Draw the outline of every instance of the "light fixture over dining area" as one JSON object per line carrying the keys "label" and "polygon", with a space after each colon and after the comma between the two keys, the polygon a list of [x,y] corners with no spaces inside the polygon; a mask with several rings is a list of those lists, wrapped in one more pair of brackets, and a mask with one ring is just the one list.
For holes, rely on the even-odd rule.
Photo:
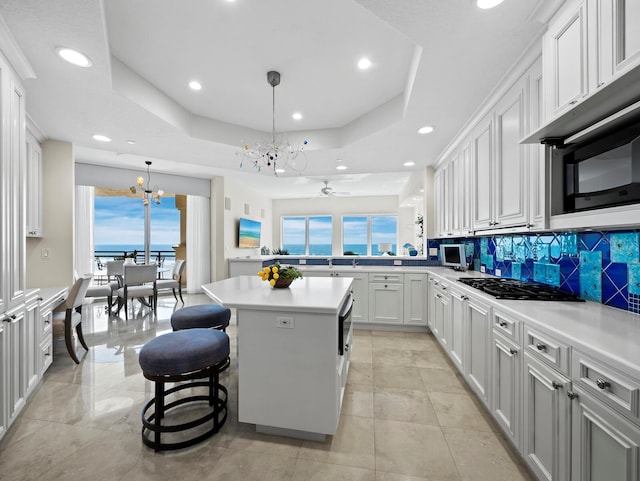
{"label": "light fixture over dining area", "polygon": [[144,218],[144,240],[145,264],[150,264],[150,241],[151,219],[150,205],[152,200],[157,205],[161,204],[161,199],[164,194],[164,191],[157,188],[157,186],[151,187],[150,172],[151,161],[145,161],[147,168],[147,182],[145,187],[145,181],[143,176],[137,176],[135,185],[132,185],[129,189],[132,194],[136,194],[140,189],[143,194]]}
{"label": "light fixture over dining area", "polygon": [[272,134],[270,140],[257,143],[251,148],[248,144],[244,144],[241,151],[236,154],[241,157],[240,164],[241,168],[245,167],[245,162],[256,171],[261,172],[263,168],[271,169],[276,176],[281,172],[285,170],[291,170],[297,172],[301,172],[305,170],[307,165],[307,161],[304,155],[304,151],[308,144],[308,140],[303,140],[302,143],[295,147],[280,133],[280,139],[276,138],[275,119],[275,87],[280,84],[281,76],[279,72],[272,70],[267,73],[267,80],[272,89]]}

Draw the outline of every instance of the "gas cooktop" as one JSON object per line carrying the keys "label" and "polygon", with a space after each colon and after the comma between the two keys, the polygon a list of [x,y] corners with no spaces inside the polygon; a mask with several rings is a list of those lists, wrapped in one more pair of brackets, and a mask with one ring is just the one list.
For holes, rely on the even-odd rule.
{"label": "gas cooktop", "polygon": [[459,281],[474,288],[478,289],[499,299],[512,300],[532,300],[555,301],[585,302],[580,297],[574,294],[565,292],[553,287],[547,285],[535,283],[526,283],[515,279],[497,278],[458,278]]}

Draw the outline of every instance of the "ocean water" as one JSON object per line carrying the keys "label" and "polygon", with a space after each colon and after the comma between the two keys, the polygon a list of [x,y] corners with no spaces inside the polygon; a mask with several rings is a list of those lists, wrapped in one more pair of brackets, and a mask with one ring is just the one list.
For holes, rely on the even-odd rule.
{"label": "ocean water", "polygon": [[[125,251],[129,253],[136,249],[139,253],[144,253],[144,246],[136,244],[96,244],[94,247],[94,251],[105,251],[116,252],[120,253]],[[166,251],[173,252],[172,245],[164,244],[150,244],[150,251]]]}
{"label": "ocean water", "polygon": [[[309,248],[309,254],[319,256],[332,256],[332,248],[331,244],[311,244]],[[356,255],[367,256],[367,244],[346,244],[344,247],[343,252],[352,252]],[[282,247],[287,250],[290,255],[305,255],[305,244],[286,244]],[[382,252],[377,252],[376,245],[371,255],[380,255]],[[397,248],[396,244],[392,244],[392,252],[397,253]]]}

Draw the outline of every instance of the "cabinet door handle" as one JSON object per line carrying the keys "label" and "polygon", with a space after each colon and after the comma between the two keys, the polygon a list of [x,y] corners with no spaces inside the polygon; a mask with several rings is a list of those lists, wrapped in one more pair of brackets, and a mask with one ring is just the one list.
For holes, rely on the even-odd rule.
{"label": "cabinet door handle", "polygon": [[446,291],[447,290],[447,286],[444,286],[443,284],[442,289],[442,290]]}
{"label": "cabinet door handle", "polygon": [[509,352],[510,352],[511,355],[514,355],[518,353],[518,350],[511,348]]}
{"label": "cabinet door handle", "polygon": [[433,281],[435,285],[439,285],[439,282],[436,280]]}
{"label": "cabinet door handle", "polygon": [[443,297],[439,294],[436,294],[436,296],[439,300],[440,299]]}
{"label": "cabinet door handle", "polygon": [[385,284],[384,287],[385,289],[389,286]]}
{"label": "cabinet door handle", "polygon": [[344,350],[347,351],[349,350],[349,344],[345,344]]}
{"label": "cabinet door handle", "polygon": [[563,387],[563,384],[557,381],[552,381],[552,387],[557,390]]}
{"label": "cabinet door handle", "polygon": [[11,320],[8,316],[7,318],[5,318],[4,317],[3,322],[11,322]]}
{"label": "cabinet door handle", "polygon": [[37,300],[37,301],[41,301],[39,302],[43,301],[43,298],[42,297],[38,297]]}
{"label": "cabinet door handle", "polygon": [[596,379],[596,383],[599,388],[603,390],[609,388],[610,388],[610,383],[607,381],[601,378],[597,378],[599,379]]}
{"label": "cabinet door handle", "polygon": [[578,101],[577,100],[573,100],[569,102],[569,105],[574,105],[578,103]]}
{"label": "cabinet door handle", "polygon": [[469,297],[465,295],[466,296],[462,296],[461,298],[464,302],[465,301],[469,300]]}
{"label": "cabinet door handle", "polygon": [[503,321],[499,321],[499,326],[503,328],[504,328],[508,327],[508,323]]}
{"label": "cabinet door handle", "polygon": [[577,398],[578,396],[579,395],[572,391],[568,391],[567,394],[568,398],[572,400]]}
{"label": "cabinet door handle", "polygon": [[542,351],[546,351],[547,346],[541,343],[537,343],[535,346],[537,350]]}
{"label": "cabinet door handle", "polygon": [[602,87],[605,83],[606,82],[600,82],[599,84],[598,82],[597,88],[598,88]]}
{"label": "cabinet door handle", "polygon": [[49,320],[45,320],[44,323],[46,325],[50,324],[50,321]]}

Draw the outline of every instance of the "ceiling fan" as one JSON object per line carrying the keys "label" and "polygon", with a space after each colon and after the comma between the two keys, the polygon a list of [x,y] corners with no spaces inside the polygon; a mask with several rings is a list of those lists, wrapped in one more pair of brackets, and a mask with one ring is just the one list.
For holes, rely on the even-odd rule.
{"label": "ceiling fan", "polygon": [[320,193],[317,195],[321,197],[338,196],[347,196],[351,194],[348,192],[337,192],[332,189],[328,184],[328,181],[323,181],[324,183],[324,187],[320,188]]}

